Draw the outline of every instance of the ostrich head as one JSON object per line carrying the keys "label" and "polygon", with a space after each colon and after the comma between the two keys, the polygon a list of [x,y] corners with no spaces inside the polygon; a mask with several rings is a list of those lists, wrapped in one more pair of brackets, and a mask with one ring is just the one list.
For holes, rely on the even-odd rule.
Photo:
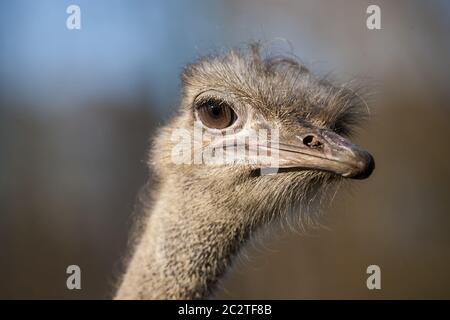
{"label": "ostrich head", "polygon": [[154,193],[155,201],[144,221],[143,232],[116,298],[202,298],[210,295],[240,249],[259,227],[271,225],[271,220],[300,217],[296,221],[302,224],[316,221],[309,212],[310,204],[320,200],[328,187],[345,178],[364,178],[370,175],[375,165],[371,155],[349,141],[348,136],[363,114],[360,100],[353,91],[313,78],[305,67],[292,59],[280,57],[262,57],[256,45],[245,51],[232,51],[224,56],[204,58],[186,68],[182,77],[183,92],[179,110],[169,123],[162,128],[154,141],[150,165],[159,183]]}
{"label": "ostrich head", "polygon": [[[371,155],[349,140],[349,135],[365,114],[361,99],[351,89],[334,86],[327,81],[314,78],[304,66],[293,59],[282,57],[262,57],[259,46],[254,44],[248,51],[234,50],[224,56],[204,58],[186,67],[182,76],[183,93],[180,109],[169,125],[162,129],[156,141],[152,163],[159,176],[172,177],[180,189],[180,194],[188,193],[195,197],[201,198],[204,206],[240,207],[243,212],[250,212],[247,221],[252,224],[282,215],[288,210],[298,211],[303,205],[321,197],[325,188],[345,178],[363,179],[369,176],[374,168],[374,161]],[[233,163],[205,163],[206,154],[221,152],[223,160],[233,147],[244,146],[246,162],[239,158]],[[248,137],[258,131],[266,133],[266,157],[257,157],[263,149],[253,152],[253,158],[249,155],[251,148]],[[174,164],[174,148],[181,143],[188,150],[187,161]],[[181,129],[188,139],[174,140],[174,130]],[[206,140],[202,135],[200,143],[193,132],[197,129],[197,133],[209,135]],[[273,161],[275,153],[277,156],[275,166]],[[194,151],[197,142],[199,147]]]}

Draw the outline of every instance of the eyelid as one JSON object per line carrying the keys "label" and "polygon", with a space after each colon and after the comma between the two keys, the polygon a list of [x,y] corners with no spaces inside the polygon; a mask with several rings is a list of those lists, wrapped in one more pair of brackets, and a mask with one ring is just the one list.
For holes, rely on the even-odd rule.
{"label": "eyelid", "polygon": [[228,104],[233,110],[237,110],[235,108],[235,104],[233,96],[227,93],[223,92],[219,90],[211,89],[207,89],[196,94],[193,99],[191,107],[193,111],[194,110],[195,110],[197,106],[203,103],[211,100],[222,101]]}
{"label": "eyelid", "polygon": [[222,98],[216,96],[208,95],[202,95],[202,96],[195,99],[194,98],[193,106],[193,110],[197,110],[199,107],[203,106],[208,103],[212,102],[217,104],[221,106],[223,105],[227,105],[234,110],[235,110],[234,105],[226,100]]}
{"label": "eyelid", "polygon": [[195,108],[198,108],[205,105],[205,104],[212,103],[218,104],[219,106],[226,105],[227,105],[232,108],[232,105],[225,101],[224,100],[213,97],[202,97],[196,101],[195,104]]}

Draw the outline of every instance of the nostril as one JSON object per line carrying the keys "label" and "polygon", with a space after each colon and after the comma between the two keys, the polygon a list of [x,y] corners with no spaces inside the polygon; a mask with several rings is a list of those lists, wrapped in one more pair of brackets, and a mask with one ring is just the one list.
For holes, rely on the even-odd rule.
{"label": "nostril", "polygon": [[305,145],[311,148],[318,148],[322,146],[322,142],[321,142],[313,135],[308,135],[302,139],[304,144]]}

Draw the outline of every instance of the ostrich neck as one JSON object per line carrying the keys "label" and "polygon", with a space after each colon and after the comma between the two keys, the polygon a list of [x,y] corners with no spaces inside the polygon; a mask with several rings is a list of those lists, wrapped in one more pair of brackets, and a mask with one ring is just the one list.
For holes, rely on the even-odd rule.
{"label": "ostrich neck", "polygon": [[[248,234],[245,221],[236,218],[240,213],[228,210],[214,201],[205,202],[187,196],[163,186],[151,213],[146,218],[144,230],[136,246],[121,285],[115,299],[199,299],[204,298],[212,294],[218,282],[230,265],[233,257],[245,241]],[[204,194],[199,198],[205,199]]]}

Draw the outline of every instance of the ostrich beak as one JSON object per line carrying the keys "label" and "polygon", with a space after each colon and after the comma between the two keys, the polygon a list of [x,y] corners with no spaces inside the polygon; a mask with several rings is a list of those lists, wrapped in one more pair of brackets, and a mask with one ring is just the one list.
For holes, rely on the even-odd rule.
{"label": "ostrich beak", "polygon": [[330,130],[324,129],[308,129],[308,132],[288,139],[280,139],[278,146],[279,167],[283,170],[299,169],[306,170],[321,170],[331,172],[347,178],[362,179],[369,177],[374,169],[374,160],[371,154],[351,142],[347,139]]}

